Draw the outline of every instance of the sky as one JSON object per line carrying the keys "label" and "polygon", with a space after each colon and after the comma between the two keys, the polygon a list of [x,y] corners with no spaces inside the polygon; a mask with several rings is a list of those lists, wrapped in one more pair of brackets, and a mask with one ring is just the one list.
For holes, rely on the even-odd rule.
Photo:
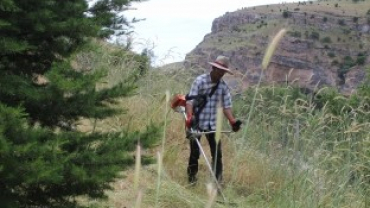
{"label": "sky", "polygon": [[151,0],[138,3],[132,3],[133,10],[126,11],[122,14],[128,19],[136,18],[145,20],[133,24],[133,32],[130,38],[133,44],[132,45],[133,50],[140,53],[145,47],[154,53],[153,65],[158,66],[173,62],[183,61],[186,54],[195,48],[203,39],[205,35],[211,32],[212,21],[216,18],[221,16],[227,12],[235,11],[244,7],[251,7],[255,6],[281,3],[298,2],[298,0],[260,0],[256,1],[250,0]]}

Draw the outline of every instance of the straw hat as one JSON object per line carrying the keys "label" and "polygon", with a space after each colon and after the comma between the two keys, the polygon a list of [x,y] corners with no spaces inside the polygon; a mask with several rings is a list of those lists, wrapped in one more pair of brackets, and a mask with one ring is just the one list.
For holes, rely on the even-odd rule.
{"label": "straw hat", "polygon": [[233,74],[229,68],[228,69],[229,63],[229,58],[225,56],[218,56],[214,62],[207,62],[211,65],[215,67],[223,70],[232,75],[233,75]]}

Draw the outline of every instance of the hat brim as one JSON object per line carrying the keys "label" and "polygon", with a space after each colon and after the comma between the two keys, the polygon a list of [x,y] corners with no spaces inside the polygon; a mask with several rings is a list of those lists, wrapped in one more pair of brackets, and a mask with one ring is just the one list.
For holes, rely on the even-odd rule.
{"label": "hat brim", "polygon": [[223,66],[217,63],[213,62],[208,62],[209,64],[215,67],[223,70],[227,72],[225,73],[228,73],[232,75],[233,75],[233,74],[230,69]]}

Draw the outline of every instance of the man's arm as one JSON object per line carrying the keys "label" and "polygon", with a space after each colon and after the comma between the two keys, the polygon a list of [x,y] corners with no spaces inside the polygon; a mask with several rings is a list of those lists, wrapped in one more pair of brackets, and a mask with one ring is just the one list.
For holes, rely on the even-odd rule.
{"label": "man's arm", "polygon": [[[186,118],[186,125],[189,129],[191,127],[191,123],[193,114],[193,100],[188,100],[187,99],[185,108]],[[199,85],[198,78],[193,81],[190,91],[188,95],[191,96],[195,96],[199,94],[199,89],[198,91]]]}
{"label": "man's arm", "polygon": [[224,107],[223,112],[225,116],[229,121],[230,126],[231,126],[233,131],[236,132],[240,130],[240,127],[242,123],[242,121],[235,119],[232,113],[231,108],[225,108]]}
{"label": "man's arm", "polygon": [[187,101],[186,103],[185,110],[187,118],[191,117],[193,114],[193,102],[191,101]]}
{"label": "man's arm", "polygon": [[225,116],[228,120],[230,124],[234,124],[236,121],[236,120],[233,115],[232,112],[231,108],[225,108],[224,107],[223,112]]}
{"label": "man's arm", "polygon": [[[193,115],[193,100],[188,100],[187,99],[185,108],[186,116],[186,121],[185,123],[186,127],[190,129],[192,125]],[[188,95],[191,96],[199,95],[198,94],[198,77],[197,80],[196,78],[192,84],[190,91]]]}

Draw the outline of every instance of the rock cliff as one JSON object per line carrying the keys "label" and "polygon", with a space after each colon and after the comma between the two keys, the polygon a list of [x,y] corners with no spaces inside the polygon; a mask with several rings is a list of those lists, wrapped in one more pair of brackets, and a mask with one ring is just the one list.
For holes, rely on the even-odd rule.
{"label": "rock cliff", "polygon": [[[215,59],[218,55],[222,54],[230,57],[231,66],[236,72],[234,76],[226,77],[232,87],[240,89],[256,84],[262,76],[262,82],[268,84],[275,83],[294,84],[300,87],[312,89],[325,86],[335,87],[342,92],[347,94],[353,92],[365,77],[366,70],[370,64],[369,51],[370,41],[370,1],[358,1],[360,2],[327,0],[328,1],[314,1],[299,3],[267,5],[250,8],[243,8],[237,11],[227,13],[213,21],[211,32],[205,36],[203,41],[196,46],[186,57],[184,63],[187,69],[196,69],[196,74],[210,68],[207,62]],[[289,30],[279,44],[272,58],[268,70],[261,71],[261,64],[265,51],[274,35],[282,28]]]}

